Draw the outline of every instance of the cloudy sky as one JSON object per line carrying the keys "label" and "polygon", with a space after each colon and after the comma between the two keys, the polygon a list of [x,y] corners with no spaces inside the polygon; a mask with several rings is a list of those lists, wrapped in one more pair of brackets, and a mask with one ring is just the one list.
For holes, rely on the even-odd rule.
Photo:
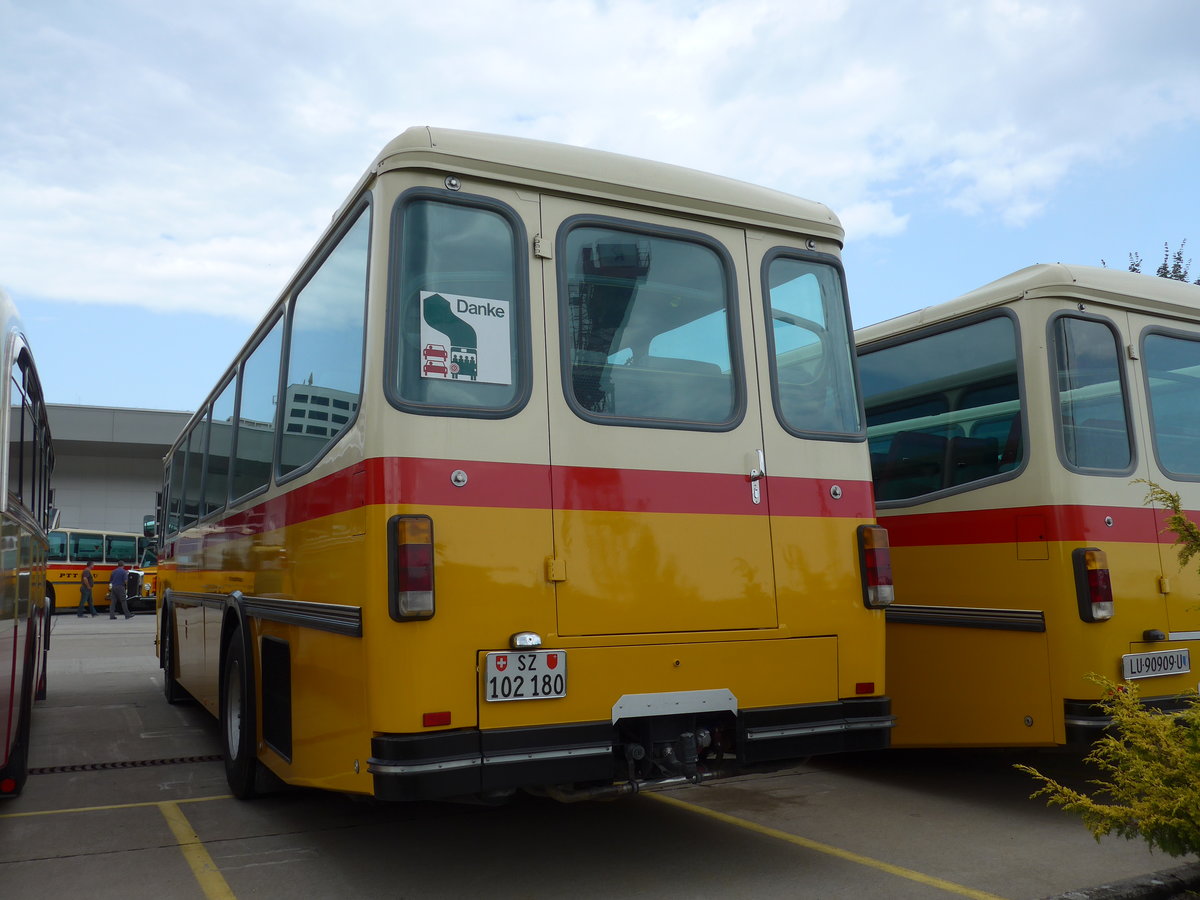
{"label": "cloudy sky", "polygon": [[191,410],[198,405],[383,143],[411,125],[426,124],[531,137],[609,150],[711,171],[826,202],[848,230],[845,256],[854,322],[863,325],[951,297],[1034,262],[1062,261],[1124,268],[1135,250],[1153,267],[1186,237],[1200,261],[1200,3],[1190,0],[637,0],[392,0],[0,0],[0,280],[23,314],[50,402]]}

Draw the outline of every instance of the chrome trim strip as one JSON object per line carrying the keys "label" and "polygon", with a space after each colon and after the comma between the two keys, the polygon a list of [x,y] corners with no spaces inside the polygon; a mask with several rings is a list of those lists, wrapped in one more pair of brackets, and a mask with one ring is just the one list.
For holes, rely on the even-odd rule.
{"label": "chrome trim strip", "polygon": [[468,758],[438,761],[418,764],[392,764],[373,759],[368,759],[367,771],[373,774],[402,775],[416,775],[435,772],[452,771],[477,767],[481,764],[481,760],[478,756]]}
{"label": "chrome trim strip", "polygon": [[1183,632],[1170,632],[1168,636],[1168,640],[1200,640],[1200,631],[1187,631]]}
{"label": "chrome trim strip", "polygon": [[1112,717],[1098,716],[1093,717],[1065,717],[1064,721],[1066,726],[1102,729],[1112,724]]}
{"label": "chrome trim strip", "polygon": [[[253,618],[354,637],[362,637],[362,607],[343,605],[315,603],[277,598],[243,596],[241,600],[246,613]],[[198,593],[175,591],[165,593],[164,598],[172,601],[222,610],[233,595],[213,593]]]}
{"label": "chrome trim strip", "polygon": [[247,614],[255,618],[353,637],[362,637],[362,607],[319,603],[252,596],[246,596],[244,600],[244,606]]}
{"label": "chrome trim strip", "polygon": [[431,773],[453,771],[482,766],[607,755],[612,752],[612,744],[575,748],[561,748],[539,751],[521,751],[413,764],[389,763],[375,759],[368,759],[368,771],[375,774],[410,776]]}
{"label": "chrome trim strip", "polygon": [[485,754],[482,761],[484,766],[517,762],[537,761],[606,755],[611,753],[613,748],[611,744],[576,748],[560,748],[550,750],[496,754]]}
{"label": "chrome trim strip", "polygon": [[895,716],[890,716],[816,723],[774,728],[770,727],[746,729],[746,739],[750,741],[807,735],[834,733],[846,731],[889,729],[895,727]]}
{"label": "chrome trim strip", "polygon": [[1030,632],[1046,632],[1044,612],[1039,610],[903,605],[893,605],[885,610],[885,619],[888,624],[910,624],[961,627]]}

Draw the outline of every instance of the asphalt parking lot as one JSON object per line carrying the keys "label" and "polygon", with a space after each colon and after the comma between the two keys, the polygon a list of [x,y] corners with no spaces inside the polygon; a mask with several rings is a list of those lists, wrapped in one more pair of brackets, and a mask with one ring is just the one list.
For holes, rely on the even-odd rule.
{"label": "asphalt parking lot", "polygon": [[1149,853],[1141,843],[1109,838],[1097,843],[1076,819],[1027,798],[1034,785],[1011,764],[1026,760],[1059,779],[1082,784],[1091,776],[1075,751],[900,751],[817,758],[779,771],[613,802],[566,805],[527,796],[499,808],[456,804],[384,804],[315,791],[289,790],[245,803],[228,796],[214,720],[195,704],[169,706],[162,697],[153,647],[153,616],[125,620],[57,618],[52,640],[49,699],[36,710],[29,780],[23,795],[0,805],[0,893],[8,900],[71,894],[92,898],[497,897],[705,897],[920,898],[1169,897],[1190,884],[1200,889],[1200,867],[1190,866],[1172,880],[1152,877],[1187,862]]}

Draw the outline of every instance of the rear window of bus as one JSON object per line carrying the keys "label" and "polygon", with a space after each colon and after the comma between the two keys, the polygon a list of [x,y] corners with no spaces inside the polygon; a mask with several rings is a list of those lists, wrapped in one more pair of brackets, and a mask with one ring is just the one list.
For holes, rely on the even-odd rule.
{"label": "rear window of bus", "polygon": [[502,204],[486,198],[465,196],[453,200],[419,189],[401,196],[394,213],[387,351],[387,394],[395,405],[409,412],[494,417],[509,416],[523,406],[529,394],[528,325],[524,231],[516,215]]}
{"label": "rear window of bus", "polygon": [[703,236],[628,223],[580,219],[566,223],[559,240],[559,316],[562,333],[565,391],[568,402],[579,417],[600,423],[711,430],[733,427],[742,417],[743,401],[733,305],[736,299],[730,273],[732,268],[724,249]]}

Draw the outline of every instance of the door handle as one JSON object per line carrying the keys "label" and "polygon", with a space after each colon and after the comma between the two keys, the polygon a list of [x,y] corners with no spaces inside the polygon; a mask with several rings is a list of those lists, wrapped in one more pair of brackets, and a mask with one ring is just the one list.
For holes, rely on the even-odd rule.
{"label": "door handle", "polygon": [[757,505],[761,502],[761,493],[760,482],[766,476],[765,465],[765,458],[763,449],[758,449],[752,462],[749,477],[751,489],[751,498],[753,503]]}

